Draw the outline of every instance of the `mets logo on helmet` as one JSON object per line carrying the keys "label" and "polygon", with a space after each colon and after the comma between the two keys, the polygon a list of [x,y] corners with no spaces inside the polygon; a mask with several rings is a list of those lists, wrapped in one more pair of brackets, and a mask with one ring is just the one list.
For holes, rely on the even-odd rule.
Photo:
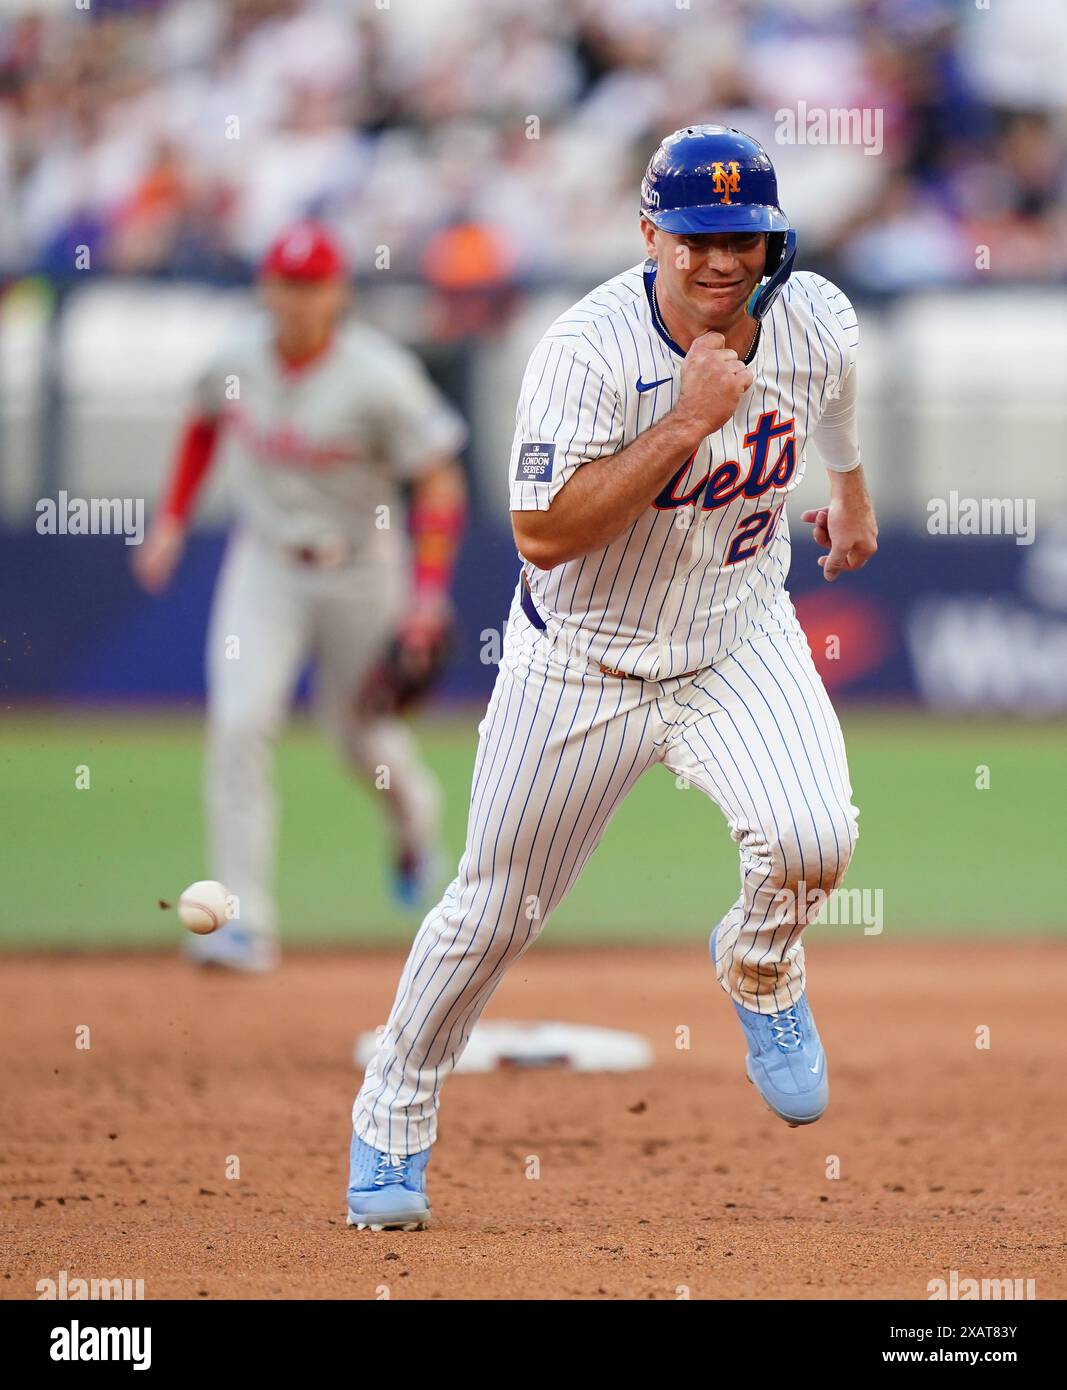
{"label": "mets logo on helmet", "polygon": [[736,160],[726,163],[715,161],[712,166],[712,178],[715,191],[720,194],[723,204],[731,204],[730,194],[740,192],[740,179],[739,164]]}

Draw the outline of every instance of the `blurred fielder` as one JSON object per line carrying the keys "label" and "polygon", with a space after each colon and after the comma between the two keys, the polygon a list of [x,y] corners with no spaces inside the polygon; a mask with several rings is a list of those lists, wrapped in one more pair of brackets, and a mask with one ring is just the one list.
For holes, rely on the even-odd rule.
{"label": "blurred fielder", "polygon": [[725,813],[740,851],[741,893],[711,933],[711,958],[745,1032],[747,1074],[774,1112],[794,1126],[817,1120],[829,1101],[825,1057],[806,996],[801,931],[809,917],[809,890],[831,891],[842,879],[856,840],[856,821],[841,732],[785,588],[791,546],[784,504],[803,474],[806,447],[813,440],[829,469],[830,505],[803,515],[829,556],[820,559],[827,580],[863,565],[876,549],[876,523],[860,465],[855,417],[857,326],[852,306],[838,289],[815,273],[792,273],[797,239],[778,203],[775,170],[757,141],[721,126],[697,126],[670,135],[651,159],[640,194],[647,260],[600,286],[556,320],[534,351],[523,379],[511,465],[512,521],[522,566],[496,684],[480,733],[466,848],[456,877],[415,938],[384,1034],[354,1105],[347,1219],[360,1227],[420,1227],[430,1219],[424,1174],[435,1135],[438,1095],[493,989],[536,937],[593,852],[615,808],[647,768],[659,763],[705,792]]}
{"label": "blurred fielder", "polygon": [[[433,871],[440,794],[396,711],[430,682],[444,660],[451,623],[448,590],[465,507],[464,478],[455,456],[465,441],[465,428],[408,352],[366,324],[341,322],[348,294],[342,255],[324,230],[308,222],[288,230],[271,248],[260,271],[265,314],[222,350],[200,380],[159,516],[134,561],[137,577],[151,593],[164,589],[182,553],[188,516],[225,428],[236,444],[231,481],[238,519],[215,592],[207,643],[208,725],[206,805],[213,872],[239,899],[239,920],[188,944],[194,960],[252,971],[269,969],[278,957],[276,915],[272,891],[277,816],[270,759],[302,669],[314,660],[320,710],[344,757],[382,795],[394,842],[394,890],[402,905],[416,903]],[[410,486],[409,547],[401,493]]]}

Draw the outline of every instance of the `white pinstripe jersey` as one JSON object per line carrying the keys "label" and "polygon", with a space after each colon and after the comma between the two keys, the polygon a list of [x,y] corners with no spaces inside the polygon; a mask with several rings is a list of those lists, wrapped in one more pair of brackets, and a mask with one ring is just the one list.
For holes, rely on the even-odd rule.
{"label": "white pinstripe jersey", "polygon": [[[785,585],[791,553],[784,502],[803,477],[805,449],[828,401],[836,397],[855,360],[858,336],[855,312],[844,293],[817,273],[796,272],[763,320],[751,370],[755,379],[731,420],[704,441],[639,519],[608,546],[547,571],[524,566],[533,597],[554,642],[583,641],[591,659],[630,674],[660,680],[713,665],[754,633],[780,630],[794,621]],[[597,288],[553,322],[530,358],[521,390],[510,468],[512,510],[544,510],[581,463],[618,453],[665,415],[678,399],[682,355],[653,309],[654,266],[635,266]]]}

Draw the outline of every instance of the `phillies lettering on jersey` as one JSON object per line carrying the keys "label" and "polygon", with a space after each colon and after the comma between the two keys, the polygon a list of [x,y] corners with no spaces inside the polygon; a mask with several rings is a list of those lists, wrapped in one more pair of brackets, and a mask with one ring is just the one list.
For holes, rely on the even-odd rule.
{"label": "phillies lettering on jersey", "polygon": [[[700,444],[634,524],[608,546],[548,571],[525,566],[531,593],[552,637],[566,641],[583,630],[592,660],[634,675],[660,679],[713,665],[754,633],[777,631],[792,612],[784,588],[791,547],[783,503],[804,477],[805,449],[828,401],[836,396],[854,363],[858,339],[855,311],[841,291],[816,273],[796,272],[763,321],[750,368],[755,378],[730,421]],[[682,355],[652,311],[651,275],[639,264],[597,288],[554,322],[530,357],[520,397],[510,474],[512,510],[547,510],[554,496],[583,463],[618,453],[670,411],[678,399]],[[542,451],[554,444],[553,465],[547,478],[518,466],[532,444]]]}
{"label": "phillies lettering on jersey", "polygon": [[225,415],[237,436],[261,466],[287,466],[301,468],[328,468],[356,462],[360,456],[358,449],[351,443],[316,443],[307,438],[289,422],[260,433],[253,421],[239,404],[233,403],[226,406]]}

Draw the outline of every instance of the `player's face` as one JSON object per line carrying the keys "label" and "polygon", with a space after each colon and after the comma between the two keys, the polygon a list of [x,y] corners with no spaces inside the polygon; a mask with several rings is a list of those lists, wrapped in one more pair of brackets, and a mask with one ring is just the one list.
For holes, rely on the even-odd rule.
{"label": "player's face", "polygon": [[657,282],[659,293],[710,329],[728,326],[743,312],[746,301],[763,276],[766,257],[766,234],[761,232],[739,232],[683,235],[663,232],[646,221],[643,225],[649,254],[658,263]]}
{"label": "player's face", "polygon": [[344,309],[347,285],[340,275],[316,281],[302,281],[276,276],[266,276],[262,282],[261,291],[265,305],[274,318],[278,339],[299,349],[303,345],[314,347],[329,335]]}

